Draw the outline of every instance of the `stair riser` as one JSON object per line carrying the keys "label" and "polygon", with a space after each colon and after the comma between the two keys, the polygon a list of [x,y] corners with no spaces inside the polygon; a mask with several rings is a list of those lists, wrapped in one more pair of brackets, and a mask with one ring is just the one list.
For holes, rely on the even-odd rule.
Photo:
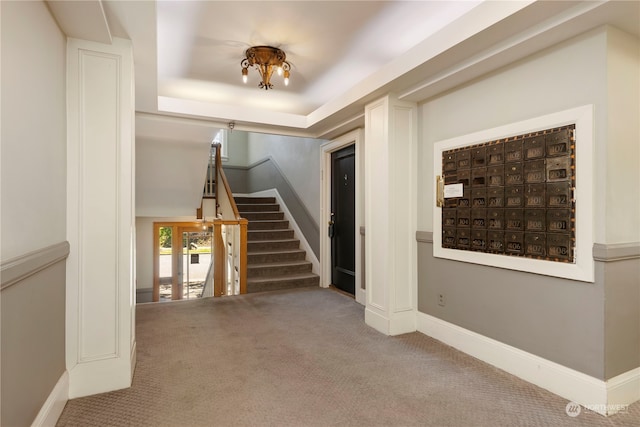
{"label": "stair riser", "polygon": [[248,252],[265,251],[274,250],[299,249],[299,241],[294,240],[292,241],[277,242],[269,241],[262,241],[248,242],[247,248]]}
{"label": "stair riser", "polygon": [[237,205],[238,204],[275,204],[276,202],[275,198],[273,197],[235,197],[234,199]]}
{"label": "stair riser", "polygon": [[291,239],[295,236],[293,230],[287,230],[278,230],[256,231],[249,231],[247,234],[247,238],[249,242],[267,240],[272,240]]}
{"label": "stair riser", "polygon": [[240,212],[240,216],[245,219],[249,220],[249,222],[257,220],[281,220],[285,217],[283,212]]}
{"label": "stair riser", "polygon": [[266,204],[262,205],[237,205],[238,210],[240,213],[247,212],[280,212],[279,205],[275,204]]}
{"label": "stair riser", "polygon": [[249,222],[248,227],[249,231],[258,230],[275,230],[288,229],[289,222],[285,220],[280,221],[258,222],[255,221]]}
{"label": "stair riser", "polygon": [[311,263],[304,263],[306,264],[294,265],[282,266],[266,267],[268,266],[252,268],[249,264],[249,268],[247,270],[247,277],[250,278],[259,277],[280,276],[292,274],[310,273],[312,271],[312,267]]}
{"label": "stair riser", "polygon": [[271,253],[261,254],[257,253],[253,254],[248,254],[247,259],[248,265],[275,262],[296,261],[305,259],[305,253],[301,251],[302,252],[280,253]]}
{"label": "stair riser", "polygon": [[268,291],[297,288],[304,287],[319,286],[319,277],[317,276],[303,279],[291,280],[283,280],[275,281],[267,283],[247,283],[247,292],[250,293]]}

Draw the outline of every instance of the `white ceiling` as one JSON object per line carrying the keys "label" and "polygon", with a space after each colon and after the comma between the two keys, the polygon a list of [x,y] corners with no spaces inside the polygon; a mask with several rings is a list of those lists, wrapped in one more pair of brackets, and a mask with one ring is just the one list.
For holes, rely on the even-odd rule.
{"label": "white ceiling", "polygon": [[[136,207],[138,215],[161,216],[192,215],[200,202],[201,186],[206,168],[204,161],[208,146],[218,130],[233,122],[236,130],[330,139],[364,124],[364,105],[391,92],[403,100],[420,102],[574,36],[603,25],[612,25],[640,37],[640,1],[520,1],[516,0],[380,1],[254,1],[48,0],[49,7],[64,32],[69,36],[108,44],[113,37],[131,39],[134,53],[136,102]],[[270,45],[284,49],[292,66],[290,84],[286,88],[276,75],[273,90],[258,89],[258,72],[251,69],[247,86],[242,83],[240,63],[247,46]]]}
{"label": "white ceiling", "polygon": [[[166,123],[163,138],[179,137],[193,124],[198,129],[188,131],[210,139],[217,129],[233,121],[237,129],[280,134],[330,138],[361,124],[364,104],[391,91],[408,100],[420,101],[551,45],[600,25],[611,24],[640,36],[640,2],[632,1],[330,1],[89,1],[49,1],[50,8],[64,31],[71,36],[104,42],[113,36],[132,39],[136,74],[136,103],[138,134],[154,127],[160,121]],[[242,84],[240,62],[246,47],[264,44],[283,48],[292,66],[290,85],[286,87],[274,76],[274,90],[257,89],[257,71],[250,69],[249,84]],[[154,126],[145,126],[151,120]]]}

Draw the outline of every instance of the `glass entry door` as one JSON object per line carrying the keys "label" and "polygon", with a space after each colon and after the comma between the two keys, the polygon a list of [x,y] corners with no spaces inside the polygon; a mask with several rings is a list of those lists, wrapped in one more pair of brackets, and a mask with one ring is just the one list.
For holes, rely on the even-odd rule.
{"label": "glass entry door", "polygon": [[212,240],[212,228],[203,229],[199,223],[154,223],[154,282],[153,301],[166,301],[198,298],[202,297],[204,285],[211,263],[213,251]]}

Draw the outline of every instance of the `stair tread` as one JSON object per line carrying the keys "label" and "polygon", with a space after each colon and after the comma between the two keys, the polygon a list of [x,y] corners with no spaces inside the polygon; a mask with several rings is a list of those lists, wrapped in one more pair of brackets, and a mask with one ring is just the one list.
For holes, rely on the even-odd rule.
{"label": "stair tread", "polygon": [[259,276],[255,277],[247,278],[247,283],[260,283],[278,281],[292,281],[296,280],[313,278],[320,277],[314,273],[297,273],[295,274],[286,275],[268,276]]}
{"label": "stair tread", "polygon": [[283,254],[298,253],[305,252],[305,250],[303,249],[268,249],[266,250],[252,251],[248,251],[247,253],[248,255],[255,254],[265,255],[266,254]]}
{"label": "stair tread", "polygon": [[292,238],[290,239],[270,239],[250,240],[249,238],[248,242],[264,243],[273,242],[271,243],[282,242],[291,242],[298,241],[299,243],[299,239]]}
{"label": "stair tread", "polygon": [[303,265],[308,265],[312,262],[305,260],[293,260],[291,261],[279,261],[264,263],[248,264],[247,267],[249,268],[253,268],[278,267],[296,266]]}

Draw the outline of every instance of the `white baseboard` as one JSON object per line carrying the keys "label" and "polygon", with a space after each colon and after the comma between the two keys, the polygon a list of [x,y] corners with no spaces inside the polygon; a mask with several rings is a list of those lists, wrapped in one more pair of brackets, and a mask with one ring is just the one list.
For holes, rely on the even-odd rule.
{"label": "white baseboard", "polygon": [[282,210],[284,214],[285,219],[289,221],[289,224],[294,231],[294,237],[300,240],[301,249],[305,249],[307,256],[307,260],[312,263],[312,272],[316,274],[320,274],[319,261],[297,224],[294,218],[288,209],[277,189],[274,188],[248,194],[234,193],[234,196],[239,197],[275,197],[277,202]]}
{"label": "white baseboard", "polygon": [[628,405],[640,399],[640,368],[635,369],[607,381],[600,380],[580,372],[492,339],[429,315],[417,312],[417,330],[444,343],[507,372],[603,415],[610,415],[623,409]]}
{"label": "white baseboard", "polygon": [[57,382],[32,424],[32,427],[42,427],[55,426],[69,398],[69,376],[67,371],[65,371]]}
{"label": "white baseboard", "polygon": [[413,310],[410,310],[394,313],[388,318],[371,307],[365,307],[365,323],[383,334],[392,336],[399,335],[416,331],[416,318]]}

